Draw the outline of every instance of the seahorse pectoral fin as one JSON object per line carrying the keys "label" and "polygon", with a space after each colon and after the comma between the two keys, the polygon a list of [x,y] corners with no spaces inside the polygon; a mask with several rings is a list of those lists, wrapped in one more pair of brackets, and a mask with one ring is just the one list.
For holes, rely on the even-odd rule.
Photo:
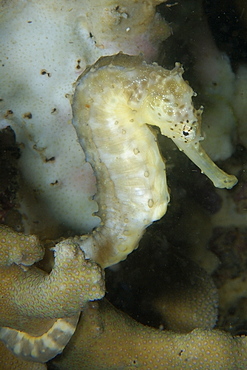
{"label": "seahorse pectoral fin", "polygon": [[212,161],[203,148],[198,140],[194,141],[187,142],[187,143],[178,139],[172,139],[179,149],[185,153],[193,162],[196,165],[200,168],[201,172],[205,174],[213,183],[215,187],[231,189],[237,182],[237,178],[233,175],[228,174],[222,170]]}

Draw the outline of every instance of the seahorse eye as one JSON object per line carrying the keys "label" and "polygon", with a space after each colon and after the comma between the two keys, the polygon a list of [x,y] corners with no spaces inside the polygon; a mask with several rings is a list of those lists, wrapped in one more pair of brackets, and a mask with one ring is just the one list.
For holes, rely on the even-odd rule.
{"label": "seahorse eye", "polygon": [[187,131],[183,131],[183,135],[186,136],[190,135],[189,134],[189,132]]}
{"label": "seahorse eye", "polygon": [[184,123],[182,130],[182,134],[186,139],[186,140],[190,139],[188,140],[193,140],[196,136],[196,127],[192,125],[189,125],[187,122],[185,125]]}

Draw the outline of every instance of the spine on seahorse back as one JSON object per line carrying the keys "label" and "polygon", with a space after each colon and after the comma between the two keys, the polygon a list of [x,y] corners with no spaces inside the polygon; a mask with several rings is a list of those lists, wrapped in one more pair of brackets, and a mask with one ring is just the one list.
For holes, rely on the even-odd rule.
{"label": "spine on seahorse back", "polygon": [[[91,164],[96,176],[97,184],[97,193],[95,197],[99,208],[98,214],[101,219],[101,225],[91,234],[81,238],[81,247],[85,252],[87,257],[92,258],[103,267],[114,264],[125,258],[137,245],[146,227],[155,220],[161,218],[166,211],[169,200],[169,193],[167,188],[164,162],[161,158],[155,137],[144,121],[140,120],[140,111],[137,107],[131,108],[129,85],[138,76],[136,66],[142,63],[140,57],[127,57],[121,54],[116,57],[108,58],[101,58],[96,65],[82,75],[77,83],[73,106],[73,124],[76,129],[79,141],[85,153],[87,161]],[[114,66],[114,59],[121,62],[122,66]]]}

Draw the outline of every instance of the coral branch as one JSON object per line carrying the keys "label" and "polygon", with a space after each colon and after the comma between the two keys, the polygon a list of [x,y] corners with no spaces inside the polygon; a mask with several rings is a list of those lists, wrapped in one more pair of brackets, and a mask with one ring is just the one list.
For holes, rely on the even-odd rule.
{"label": "coral branch", "polygon": [[106,301],[90,304],[83,315],[75,333],[62,355],[54,360],[60,370],[68,369],[72,370],[87,369],[94,370],[99,369],[103,370],[124,369],[154,369],[207,370],[211,369],[224,370],[236,370],[245,369],[247,365],[246,351],[247,345],[247,337],[241,337],[232,338],[229,334],[216,330],[212,331],[197,329],[186,335],[157,330],[141,325],[126,315],[117,310]]}
{"label": "coral branch", "polygon": [[83,252],[72,242],[64,241],[57,244],[55,248],[55,264],[53,269],[49,275],[36,267],[31,267],[25,270],[16,265],[1,268],[1,282],[0,289],[1,293],[0,322],[0,326],[10,326],[18,329],[21,321],[21,317],[36,318],[55,318],[73,315],[82,309],[86,302],[91,299],[100,299],[104,294],[104,287],[103,276],[99,267],[94,263],[84,259]]}
{"label": "coral branch", "polygon": [[[15,354],[28,360],[45,362],[61,352],[73,334],[76,327],[80,311],[85,305],[87,301],[101,298],[104,294],[104,280],[100,267],[93,262],[85,260],[83,253],[77,245],[70,241],[62,241],[55,246],[55,263],[50,275],[34,266],[24,268],[15,264],[0,267],[1,280],[0,289],[1,300],[0,311],[0,337]],[[12,232],[9,239],[5,236],[8,241],[22,239],[20,235]]]}
{"label": "coral branch", "polygon": [[31,265],[36,262],[42,259],[44,255],[44,249],[38,240],[36,236],[32,235],[25,235],[21,233],[14,232],[12,229],[5,225],[0,225],[0,266],[8,266],[12,264],[12,263],[26,265]]}

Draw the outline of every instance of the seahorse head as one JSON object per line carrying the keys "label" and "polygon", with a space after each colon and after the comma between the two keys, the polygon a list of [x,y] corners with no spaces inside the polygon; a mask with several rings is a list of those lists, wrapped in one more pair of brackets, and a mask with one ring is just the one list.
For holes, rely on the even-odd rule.
{"label": "seahorse head", "polygon": [[192,102],[192,97],[197,95],[182,77],[184,70],[178,62],[173,70],[167,70],[155,64],[147,65],[144,61],[139,68],[138,77],[132,76],[132,81],[127,87],[130,94],[129,100],[134,107],[136,105],[149,124],[158,126],[162,134],[174,140],[175,139],[187,143],[193,141],[197,142],[203,139],[201,135],[201,120],[202,108],[195,109]]}

